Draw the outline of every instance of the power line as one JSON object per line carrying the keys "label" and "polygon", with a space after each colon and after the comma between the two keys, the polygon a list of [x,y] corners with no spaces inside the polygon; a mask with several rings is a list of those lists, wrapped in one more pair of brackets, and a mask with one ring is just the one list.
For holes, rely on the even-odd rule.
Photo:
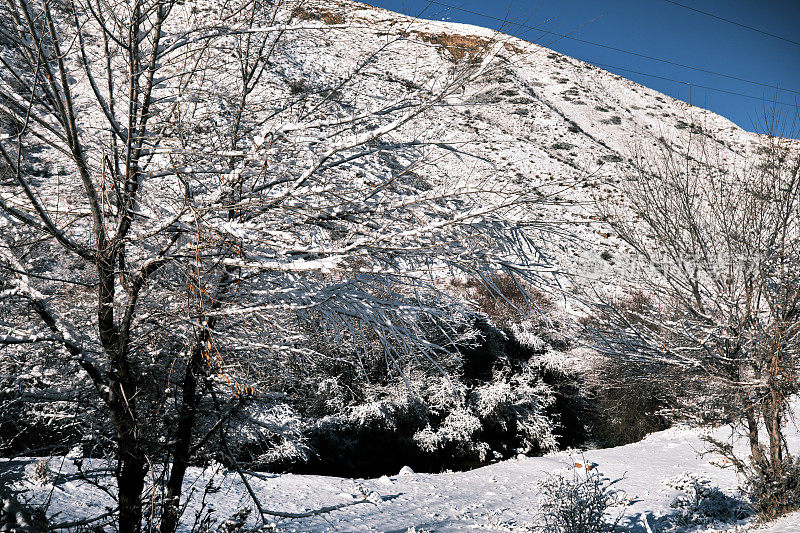
{"label": "power line", "polygon": [[774,101],[759,97],[747,94],[694,83],[658,75],[650,74],[622,67],[589,61],[586,62],[596,66],[610,69],[619,70],[645,76],[682,84],[687,86],[705,89],[724,93],[766,102],[774,103],[781,105],[792,107],[800,107],[800,103],[791,103],[774,100]]}
{"label": "power line", "polygon": [[747,29],[775,38],[800,46],[800,42],[796,41],[744,24],[719,16],[709,12],[694,8],[690,6],[671,0],[663,0],[666,2],[701,14]]}
{"label": "power line", "polygon": [[[752,95],[697,83],[643,72],[623,67],[601,63],[588,59],[580,60],[594,66],[623,71],[649,77],[682,84],[691,87],[700,88],[728,94],[747,98],[763,102],[768,102],[795,108],[800,108],[800,102],[794,103],[785,102]],[[456,49],[469,51],[473,48],[447,45],[449,49]],[[491,104],[476,104],[449,104],[447,105],[466,106],[489,105]],[[607,71],[614,74],[611,70]],[[774,86],[769,88],[775,89]]]}
{"label": "power line", "polygon": [[[770,100],[766,98],[691,82],[647,73],[613,65],[584,60],[586,62],[595,66],[618,70],[681,84],[691,87],[700,88],[750,99],[762,102],[769,102],[795,108],[800,107],[800,103],[790,103],[776,100]],[[688,68],[727,77],[731,76],[711,71],[707,71],[669,61],[615,48],[605,45],[571,37],[567,34],[562,34],[519,23],[512,23],[505,19],[494,17],[490,15],[461,8],[433,0],[428,0],[429,4],[434,4],[495,20],[514,26],[557,36],[561,38],[567,38],[611,49],[630,54],[637,55],[650,59],[674,64]],[[780,90],[800,94],[800,91],[795,91],[757,82],[742,79],[742,80],[775,90]]]}
{"label": "power line", "polygon": [[[638,57],[696,71],[714,75],[773,89],[792,93],[800,95],[800,91],[782,88],[772,85],[731,75],[696,67],[665,59],[659,58],[628,50],[571,36],[568,34],[559,33],[519,23],[509,23],[514,26],[528,29],[590,45],[600,47]],[[429,3],[475,15],[509,24],[508,20],[496,17],[483,13],[443,3],[436,0],[428,0]]]}

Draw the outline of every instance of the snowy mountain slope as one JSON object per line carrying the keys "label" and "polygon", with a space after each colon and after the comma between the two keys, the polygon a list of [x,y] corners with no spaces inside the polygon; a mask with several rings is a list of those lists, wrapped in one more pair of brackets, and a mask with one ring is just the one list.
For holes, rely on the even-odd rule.
{"label": "snowy mountain slope", "polygon": [[[362,503],[316,516],[299,519],[274,518],[277,531],[463,531],[467,530],[525,532],[537,523],[538,480],[555,473],[584,475],[583,465],[594,463],[601,474],[612,479],[623,478],[614,486],[625,491],[627,504],[614,509],[615,513],[625,512],[621,523],[629,532],[663,531],[676,511],[670,506],[679,492],[667,485],[668,481],[686,473],[708,478],[712,485],[730,494],[735,492],[737,481],[732,469],[722,469],[713,464],[719,458],[701,454],[705,447],[697,429],[677,427],[649,436],[639,443],[601,450],[559,452],[543,457],[522,457],[466,472],[435,474],[406,474],[369,480],[303,475],[250,475],[248,480],[265,509],[286,513],[300,513],[361,500],[368,494],[375,503]],[[90,484],[75,478],[55,484],[36,474],[36,460],[20,459],[0,462],[0,473],[17,479],[14,488],[26,490],[36,504],[48,501],[47,515],[54,517],[54,522],[63,522],[104,512],[104,506],[111,503],[107,496]],[[195,518],[213,509],[211,516],[221,523],[243,508],[253,508],[248,493],[235,472],[213,465],[205,469],[191,468],[186,481],[186,491],[196,491],[186,510],[183,530],[188,532]],[[796,513],[762,527],[750,521],[699,527],[693,531],[751,530],[765,533],[788,533],[800,530],[800,513]],[[66,473],[76,471],[72,459],[55,457],[48,460],[49,469]],[[201,491],[213,474],[214,491],[204,495]],[[800,433],[790,435],[793,445],[800,445]],[[85,460],[83,468],[88,471],[91,462]],[[257,513],[254,508],[250,515],[251,522]]]}
{"label": "snowy mountain slope", "polygon": [[[722,149],[744,154],[754,152],[759,136],[744,131],[722,117],[674,99],[593,66],[525,41],[478,27],[454,23],[419,20],[347,0],[328,2],[314,0],[282,7],[275,27],[288,36],[276,46],[270,65],[248,98],[257,112],[245,119],[261,125],[262,134],[249,132],[239,149],[252,151],[264,135],[286,131],[285,117],[275,111],[281,98],[306,92],[337,98],[336,86],[357,71],[361,76],[356,94],[348,93],[341,103],[342,116],[382,106],[417,93],[433,92],[471,61],[488,60],[489,66],[459,94],[454,94],[396,132],[397,137],[444,150],[446,154],[420,151],[423,163],[412,172],[431,182],[450,183],[455,188],[475,187],[491,189],[484,200],[490,204],[499,192],[535,192],[544,200],[519,217],[559,225],[564,236],[542,244],[551,262],[562,269],[589,273],[608,266],[599,256],[622,246],[600,222],[593,206],[597,198],[624,202],[615,185],[632,171],[628,160],[636,146],[687,145],[690,132],[713,139]],[[196,50],[205,78],[214,79],[212,92],[204,86],[193,110],[179,120],[197,121],[190,139],[163,138],[161,151],[225,151],[227,124],[236,100],[235,66],[223,52]],[[103,115],[92,100],[91,82],[79,74],[72,81],[79,107],[88,111],[80,119],[85,130],[104,130]],[[61,184],[49,190],[45,184],[37,191],[49,209],[79,216],[87,214],[69,199],[80,192]],[[198,23],[198,15],[217,16],[215,3],[199,0],[171,21],[164,36],[178,36]],[[192,63],[192,54],[165,66],[163,82],[156,88],[167,102],[182,101],[174,96],[176,86]],[[170,216],[156,184],[148,201],[142,201],[142,214],[156,219]],[[69,173],[57,154],[45,152],[38,157],[49,162],[54,176]],[[387,156],[376,164],[380,173],[401,163]],[[165,154],[154,157],[158,167],[169,170],[172,163]],[[166,102],[157,112],[171,113]],[[78,223],[75,233],[87,233]],[[181,90],[190,94],[191,85]]]}
{"label": "snowy mountain slope", "polygon": [[533,218],[557,223],[578,240],[563,239],[548,244],[552,260],[561,266],[589,274],[609,266],[599,257],[604,251],[615,253],[622,244],[598,221],[593,205],[597,199],[624,202],[615,185],[632,172],[628,162],[634,150],[646,150],[666,143],[693,151],[698,145],[689,136],[702,136],[714,142],[721,150],[743,160],[754,155],[760,136],[743,130],[721,116],[690,105],[583,62],[524,41],[483,28],[447,22],[419,20],[352,2],[312,2],[305,4],[310,22],[325,25],[324,19],[352,26],[339,30],[332,23],[320,38],[326,46],[310,49],[310,43],[291,45],[284,51],[303,76],[312,79],[343,72],[357,58],[390,42],[389,53],[377,56],[371,66],[376,84],[365,89],[365,97],[379,98],[447,70],[474,53],[494,54],[493,66],[482,77],[418,124],[421,131],[436,131],[434,137],[469,154],[457,161],[447,160],[447,170],[434,164],[426,169],[432,176],[438,172],[478,173],[479,166],[503,187],[538,191],[556,202],[536,207]]}

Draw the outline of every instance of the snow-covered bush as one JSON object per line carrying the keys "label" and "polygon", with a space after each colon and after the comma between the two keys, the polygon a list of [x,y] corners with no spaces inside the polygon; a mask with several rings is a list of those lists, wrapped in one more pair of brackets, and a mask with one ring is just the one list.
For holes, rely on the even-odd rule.
{"label": "snow-covered bush", "polygon": [[553,311],[555,307],[546,294],[528,284],[507,275],[498,275],[485,280],[467,279],[463,281],[455,281],[453,285],[476,303],[478,308],[490,318],[492,322],[501,326],[509,326],[535,314],[544,315]]}
{"label": "snow-covered bush", "polygon": [[[439,358],[436,363],[420,358],[400,368],[390,367],[379,351],[361,350],[362,372],[337,362],[347,357],[345,343],[332,344],[321,334],[314,348],[328,357],[306,371],[306,376],[291,395],[292,403],[308,425],[305,436],[311,455],[307,464],[281,462],[279,467],[308,472],[322,472],[340,475],[378,475],[395,471],[406,463],[423,472],[465,468],[520,454],[539,454],[572,444],[583,434],[578,405],[580,401],[578,376],[565,362],[564,354],[554,350],[547,340],[553,337],[554,323],[537,315],[503,331],[485,317],[457,329],[459,355]],[[534,346],[524,342],[538,335],[539,340]],[[431,336],[437,333],[436,328],[429,328]],[[381,453],[391,448],[392,454]]]}
{"label": "snow-covered bush", "polygon": [[747,472],[746,492],[755,511],[762,517],[766,519],[773,519],[787,513],[800,508],[800,457],[784,458],[782,466],[782,475],[777,476],[767,471],[752,469]]}
{"label": "snow-covered bush", "polygon": [[219,533],[240,533],[244,531],[244,526],[252,510],[249,507],[240,509],[228,518],[222,522],[216,530]]}
{"label": "snow-covered bush", "polygon": [[558,423],[550,409],[555,402],[555,393],[552,387],[544,382],[535,362],[527,361],[520,372],[515,374],[498,376],[490,382],[475,388],[470,396],[470,403],[487,429],[502,433],[512,433],[516,436],[517,452],[524,453],[552,451],[558,447],[555,430]]}
{"label": "snow-covered bush", "polygon": [[623,492],[613,487],[618,480],[609,480],[595,469],[589,470],[575,468],[572,473],[554,473],[538,482],[540,496],[539,509],[544,531],[548,533],[610,533],[617,530],[617,525],[622,516],[621,512],[615,516],[610,514],[611,508],[624,503]]}
{"label": "snow-covered bush", "polygon": [[53,473],[51,470],[48,459],[41,459],[34,463],[31,469],[29,477],[29,481],[34,484],[39,484],[43,485],[51,481]]}
{"label": "snow-covered bush", "polygon": [[553,389],[543,381],[533,365],[526,363],[520,373],[498,372],[487,382],[476,385],[468,393],[459,407],[447,413],[433,430],[430,425],[413,437],[424,451],[447,450],[452,454],[482,462],[492,458],[506,457],[513,454],[551,451],[557,448],[556,434],[557,420],[549,410],[555,401]]}
{"label": "snow-covered bush", "polygon": [[429,425],[414,435],[414,440],[421,450],[430,453],[446,450],[454,457],[475,458],[479,461],[485,461],[488,457],[490,450],[489,446],[479,438],[482,428],[481,420],[469,410],[461,408],[448,414],[435,430]]}
{"label": "snow-covered bush", "polygon": [[247,452],[252,458],[253,466],[266,465],[290,461],[306,461],[309,452],[304,437],[305,421],[292,407],[284,403],[274,405],[254,404],[247,405],[238,410],[233,418],[233,423],[227,435],[228,445],[243,454]]}
{"label": "snow-covered bush", "polygon": [[685,473],[666,481],[666,485],[681,492],[673,501],[672,506],[677,512],[670,521],[679,526],[692,526],[731,522],[739,520],[751,514],[750,508],[740,499],[730,496],[712,484],[711,480],[704,476],[691,473]]}

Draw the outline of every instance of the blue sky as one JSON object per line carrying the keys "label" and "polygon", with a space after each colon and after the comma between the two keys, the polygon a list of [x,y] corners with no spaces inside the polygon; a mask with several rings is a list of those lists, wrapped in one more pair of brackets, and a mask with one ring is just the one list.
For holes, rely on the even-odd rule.
{"label": "blue sky", "polygon": [[[714,111],[750,131],[761,131],[765,107],[771,107],[774,100],[800,107],[800,0],[619,0],[443,0],[434,4],[423,0],[366,0],[369,4],[425,18],[450,20],[498,29],[504,25],[501,21],[464,11],[470,11],[509,21],[503,31],[597,65],[669,95]],[[613,50],[574,40],[546,34],[519,25],[536,27],[588,41],[730,76],[724,77]],[[676,2],[783,38],[779,38],[723,21],[676,4]],[[777,109],[795,115],[796,107],[777,105]],[[759,82],[768,87],[734,79],[730,77]],[[441,4],[463,9],[451,9]]]}

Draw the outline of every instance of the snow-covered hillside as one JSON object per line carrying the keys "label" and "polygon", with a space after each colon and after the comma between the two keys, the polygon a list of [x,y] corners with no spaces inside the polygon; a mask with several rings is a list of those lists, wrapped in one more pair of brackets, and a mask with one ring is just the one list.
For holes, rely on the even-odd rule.
{"label": "snow-covered hillside", "polygon": [[[261,149],[266,140],[314,127],[314,122],[294,123],[304,95],[326,96],[322,104],[336,102],[340,120],[355,120],[358,115],[433,94],[458,77],[470,60],[487,65],[459,91],[437,101],[432,109],[392,132],[398,140],[417,142],[419,163],[405,175],[460,190],[486,189],[483,199],[486,205],[519,191],[538,197],[532,208],[518,216],[559,229],[559,235],[540,244],[555,269],[610,280],[609,259],[620,253],[621,243],[598,219],[596,200],[626,203],[616,186],[633,172],[628,160],[634,152],[668,144],[694,151],[699,143],[690,143],[690,135],[704,137],[724,150],[746,157],[755,151],[760,136],[742,130],[726,119],[547,48],[483,28],[447,22],[419,20],[355,2],[312,0],[300,3],[288,2],[276,8],[275,21],[253,19],[251,32],[284,32],[270,53],[270,65],[252,85],[241,131],[247,130],[235,150],[228,145],[238,88],[235,79],[237,66],[221,50],[197,48],[165,65],[155,88],[162,120],[173,121],[153,159],[158,175],[168,172],[174,162],[165,154],[205,152],[232,157]],[[184,45],[206,20],[213,21],[224,11],[213,2],[198,0],[172,17],[165,28],[166,49]],[[77,104],[84,112],[77,118],[85,132],[108,130],[100,104],[93,101],[92,81],[82,74],[77,57],[72,57],[77,74],[70,80]],[[48,210],[59,211],[75,202],[69,195],[80,191],[61,184],[37,184],[37,191]],[[162,181],[139,206],[142,216],[156,219],[173,216],[158,188],[169,188]],[[70,171],[57,153],[47,149],[33,157],[48,164],[53,175],[67,175]],[[290,158],[284,155],[271,162],[271,171],[281,175],[287,163],[307,165],[301,148]],[[399,167],[405,160],[383,156],[369,170],[379,174]],[[193,67],[202,71],[202,81],[181,81]],[[356,72],[359,77],[341,102],[339,87],[353,81]],[[89,52],[102,56],[98,41],[86,39]],[[209,157],[181,170],[195,172],[214,158]],[[235,237],[248,235],[248,228],[226,227]],[[102,166],[97,156],[91,156],[89,164]],[[299,135],[291,142],[313,143]],[[85,206],[73,211],[85,219]],[[277,104],[293,95],[295,103]],[[146,225],[136,235],[154,230]],[[213,167],[214,174],[228,171]],[[190,128],[180,132],[183,122]]]}
{"label": "snow-covered hillside", "polygon": [[419,131],[436,132],[437,141],[462,154],[457,160],[448,159],[442,168],[433,163],[425,169],[430,174],[455,172],[464,175],[490,173],[494,183],[510,189],[521,188],[552,200],[535,206],[535,219],[560,225],[567,235],[578,239],[562,238],[544,245],[558,267],[611,281],[608,258],[625,251],[620,241],[600,222],[594,206],[598,200],[626,203],[616,186],[631,173],[631,155],[666,145],[680,149],[699,150],[698,136],[743,159],[753,155],[760,136],[743,130],[728,120],[702,108],[688,104],[581,61],[526,41],[479,27],[448,22],[419,20],[347,0],[333,2],[306,2],[303,9],[308,22],[328,29],[289,44],[284,52],[287,65],[292,65],[291,74],[314,84],[342,75],[369,52],[387,47],[369,66],[373,78],[363,97],[380,100],[421,83],[428,83],[472,54],[493,56],[492,68],[418,124]]}

